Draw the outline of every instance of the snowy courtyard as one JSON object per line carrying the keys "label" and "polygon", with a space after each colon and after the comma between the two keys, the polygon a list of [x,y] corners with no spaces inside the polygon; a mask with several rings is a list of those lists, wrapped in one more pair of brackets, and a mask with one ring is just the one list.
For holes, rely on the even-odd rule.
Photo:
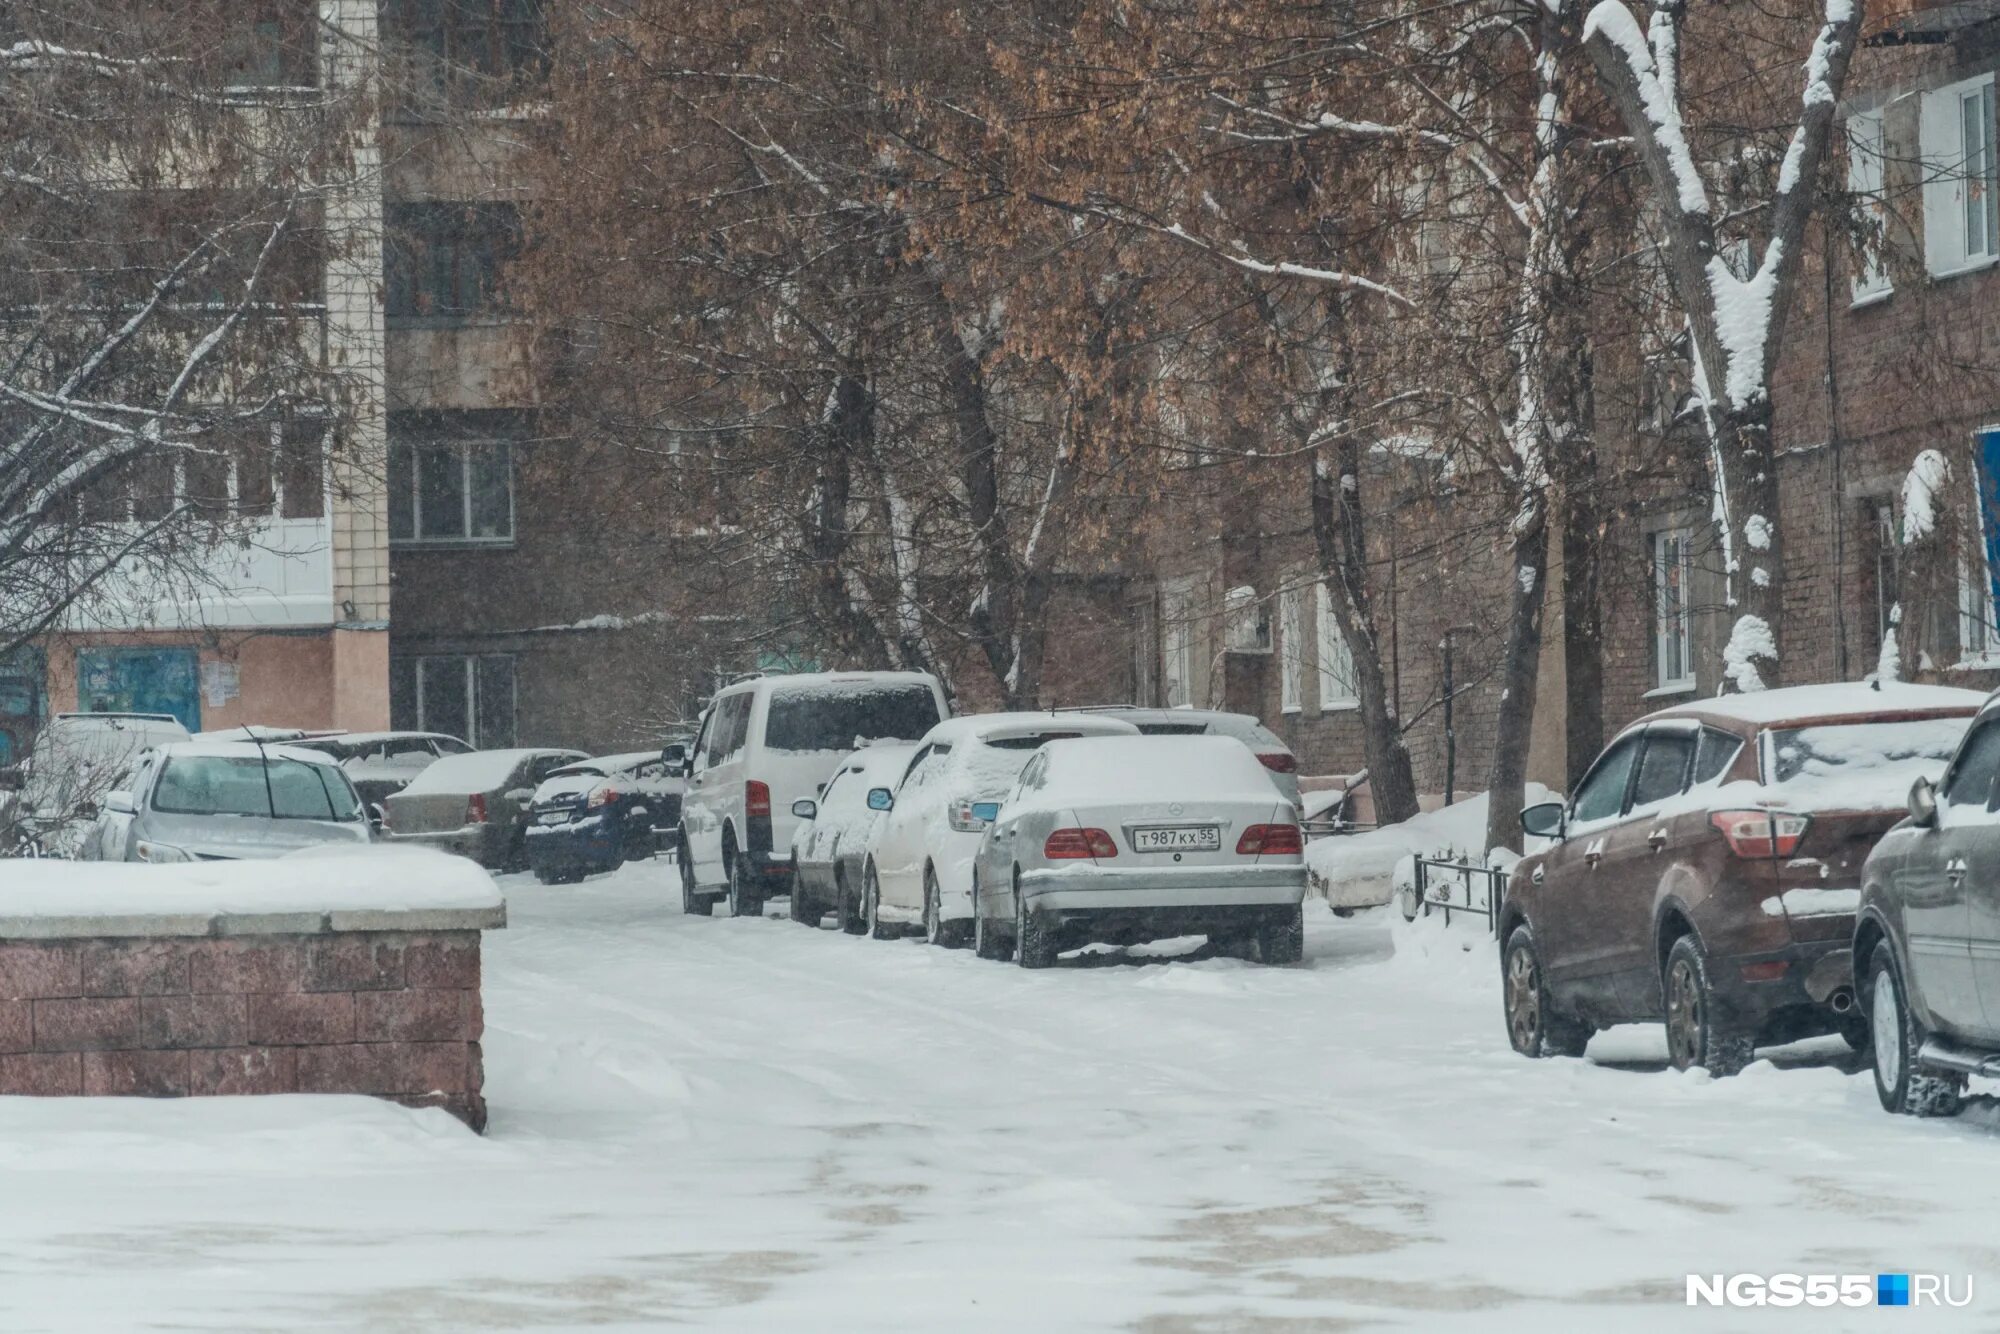
{"label": "snowy courtyard", "polygon": [[[1872,1314],[1689,1312],[1686,1273],[1941,1271],[1990,1283],[2000,1264],[1990,1219],[2000,1168],[2000,1116],[1983,1103],[1950,1124],[1886,1117],[1838,1039],[1791,1047],[1728,1082],[1669,1071],[1655,1030],[1600,1034],[1587,1061],[1524,1061],[1501,1033],[1495,960],[1481,923],[1336,918],[1312,906],[1303,967],[1098,953],[1040,975],[907,941],[880,943],[778,920],[682,917],[668,859],[563,888],[507,877],[511,928],[488,936],[486,1063],[491,1132],[481,1139],[447,1116],[355,1098],[5,1100],[0,1107],[6,1210],[0,1216],[0,1329],[224,1329],[1240,1330],[1686,1328],[1857,1327]],[[1920,1314],[1926,1328],[1995,1318],[1984,1286],[1969,1312]]]}

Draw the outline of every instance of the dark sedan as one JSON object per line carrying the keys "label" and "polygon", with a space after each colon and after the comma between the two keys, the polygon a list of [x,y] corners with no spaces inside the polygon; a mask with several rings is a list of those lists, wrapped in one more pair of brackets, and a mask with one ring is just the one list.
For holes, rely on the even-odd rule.
{"label": "dark sedan", "polygon": [[679,821],[684,780],[668,774],[668,762],[660,751],[609,756],[571,764],[549,773],[533,795],[526,832],[526,856],[538,880],[545,884],[572,883],[592,873],[612,870],[627,861],[655,855],[660,847],[670,843]]}

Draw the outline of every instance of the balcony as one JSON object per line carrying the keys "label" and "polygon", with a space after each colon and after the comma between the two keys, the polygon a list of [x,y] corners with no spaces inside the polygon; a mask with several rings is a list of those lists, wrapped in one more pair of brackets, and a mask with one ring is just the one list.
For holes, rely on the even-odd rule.
{"label": "balcony", "polygon": [[204,628],[253,629],[330,627],[335,621],[331,522],[326,518],[255,518],[191,563],[191,569],[165,571],[137,562],[115,574],[88,608],[79,608],[66,628],[83,631]]}
{"label": "balcony", "polygon": [[1951,39],[1962,30],[2000,17],[1993,0],[1877,0],[1869,8],[1867,27],[1870,41],[1885,44],[1944,42]]}

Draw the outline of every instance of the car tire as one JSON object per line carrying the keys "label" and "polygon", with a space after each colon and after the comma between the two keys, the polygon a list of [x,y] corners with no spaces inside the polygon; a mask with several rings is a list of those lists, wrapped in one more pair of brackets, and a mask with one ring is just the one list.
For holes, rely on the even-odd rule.
{"label": "car tire", "polygon": [[1503,1009],[1511,1044],[1518,1053],[1531,1058],[1559,1056],[1581,1057],[1593,1032],[1590,1027],[1560,1014],[1554,1005],[1547,986],[1531,928],[1523,922],[1510,933],[1503,956]]}
{"label": "car tire", "polygon": [[1256,937],[1259,957],[1265,965],[1291,965],[1300,963],[1303,958],[1303,907],[1296,908],[1281,922],[1260,928]]}
{"label": "car tire", "polygon": [[533,871],[534,878],[542,885],[553,885],[563,883],[562,875],[545,866],[534,866]]}
{"label": "car tire", "polygon": [[727,877],[727,897],[731,917],[759,917],[763,915],[764,901],[751,888],[745,857],[730,847],[725,847],[725,865]]}
{"label": "car tire", "polygon": [[876,871],[872,862],[866,868],[863,912],[864,930],[868,937],[875,940],[890,940],[896,934],[893,927],[880,919],[880,886]]}
{"label": "car tire", "polygon": [[1908,994],[1890,944],[1880,941],[1870,959],[1865,993],[1874,1048],[1871,1064],[1878,1098],[1886,1111],[1922,1117],[1951,1117],[1961,1111],[1964,1079],[1918,1073],[1915,1059],[1927,1035],[1908,1004]]}
{"label": "car tire", "polygon": [[836,910],[841,931],[850,935],[860,935],[866,932],[867,926],[860,904],[849,890],[844,872],[836,868],[835,874],[836,894]]}
{"label": "car tire", "polygon": [[817,929],[823,915],[823,908],[805,887],[799,873],[798,863],[795,856],[792,862],[792,890],[789,902],[789,916],[793,922]]}
{"label": "car tire", "polygon": [[981,959],[996,961],[1006,961],[1011,953],[1011,947],[1003,935],[996,929],[997,923],[980,911],[977,881],[975,877],[973,898],[974,902],[973,946],[976,956]]}
{"label": "car tire", "polygon": [[1017,877],[1015,892],[1015,957],[1019,966],[1026,969],[1045,969],[1053,966],[1057,953],[1054,939],[1041,915],[1028,909],[1025,897],[1020,890]]}
{"label": "car tire", "polygon": [[1714,1077],[1734,1076],[1747,1066],[1754,1056],[1754,1035],[1730,1028],[1719,1014],[1704,951],[1692,933],[1678,938],[1669,950],[1661,982],[1670,1061],[1676,1069],[1704,1068]]}
{"label": "car tire", "polygon": [[925,874],[924,930],[927,943],[944,949],[962,949],[967,943],[967,936],[970,923],[958,920],[947,921],[942,918],[941,891],[932,868],[927,867]]}
{"label": "car tire", "polygon": [[698,892],[691,858],[683,855],[677,858],[682,886],[682,907],[684,915],[712,916],[713,901]]}

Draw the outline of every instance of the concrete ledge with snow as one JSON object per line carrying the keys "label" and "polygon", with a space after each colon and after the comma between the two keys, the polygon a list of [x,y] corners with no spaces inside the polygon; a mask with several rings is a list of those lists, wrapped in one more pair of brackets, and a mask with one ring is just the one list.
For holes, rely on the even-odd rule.
{"label": "concrete ledge with snow", "polygon": [[505,927],[505,903],[489,875],[470,861],[421,849],[313,849],[274,860],[163,865],[12,861],[0,868],[0,1095],[161,1097],[294,1093],[364,1093],[412,1106],[441,1106],[477,1130],[484,1127],[480,932]]}

